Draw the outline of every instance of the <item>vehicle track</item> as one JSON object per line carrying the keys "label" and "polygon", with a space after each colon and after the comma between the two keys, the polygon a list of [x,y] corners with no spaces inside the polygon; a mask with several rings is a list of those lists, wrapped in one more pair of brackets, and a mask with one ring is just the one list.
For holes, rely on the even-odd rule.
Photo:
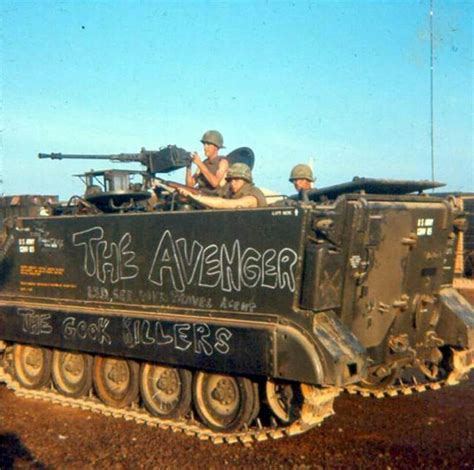
{"label": "vehicle track", "polygon": [[129,408],[120,409],[110,407],[99,400],[91,389],[89,396],[81,398],[72,398],[59,394],[51,383],[48,388],[37,390],[26,389],[17,381],[11,372],[12,368],[11,350],[7,348],[3,362],[4,366],[0,368],[0,382],[4,382],[8,388],[14,391],[16,395],[26,398],[46,401],[51,403],[90,411],[143,424],[183,433],[190,436],[194,436],[201,440],[208,440],[216,444],[232,444],[237,443],[248,444],[300,434],[320,425],[325,418],[334,414],[333,405],[334,400],[342,390],[337,388],[318,389],[317,393],[315,387],[307,386],[303,388],[304,401],[300,418],[286,426],[279,425],[273,418],[271,427],[263,426],[259,418],[256,419],[256,425],[242,431],[227,433],[221,433],[215,432],[205,427],[195,419],[192,413],[184,420],[178,421],[161,419],[151,415],[137,404]]}

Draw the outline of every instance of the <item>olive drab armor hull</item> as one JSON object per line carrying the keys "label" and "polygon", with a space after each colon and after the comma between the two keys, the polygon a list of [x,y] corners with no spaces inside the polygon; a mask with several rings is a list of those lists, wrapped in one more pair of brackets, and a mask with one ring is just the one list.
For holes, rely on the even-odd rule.
{"label": "olive drab armor hull", "polygon": [[[137,376],[144,405],[142,420],[172,417],[176,427],[220,442],[292,435],[308,430],[332,413],[332,400],[343,390],[376,396],[457,383],[473,368],[474,310],[452,287],[458,212],[446,199],[410,194],[388,194],[382,190],[363,194],[343,185],[327,191],[328,198],[322,198],[319,189],[300,202],[296,196],[275,207],[245,210],[176,210],[96,211],[51,211],[52,215],[18,217],[6,223],[0,269],[0,338],[4,351],[4,372],[15,388],[37,390],[49,384],[47,369],[35,383],[25,378],[36,373],[31,360],[40,354],[39,367],[53,357],[52,375],[56,392],[73,401],[79,390],[64,387],[68,359],[80,360],[86,370],[92,357],[91,375],[101,401],[126,415],[129,403],[116,397],[110,382],[123,375],[109,372],[123,366],[133,378],[135,364],[142,364]],[[201,425],[188,423],[186,416],[192,397],[183,392],[174,402],[164,400],[177,391],[164,391],[163,370],[181,384],[179,390],[191,390]]]}

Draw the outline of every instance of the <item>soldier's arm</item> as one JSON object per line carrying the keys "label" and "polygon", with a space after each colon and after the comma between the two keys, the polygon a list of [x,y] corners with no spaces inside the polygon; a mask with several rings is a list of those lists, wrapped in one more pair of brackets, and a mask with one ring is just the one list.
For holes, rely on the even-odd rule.
{"label": "soldier's arm", "polygon": [[258,201],[256,197],[252,196],[245,196],[239,199],[226,199],[221,197],[211,196],[206,196],[198,194],[193,194],[185,188],[177,188],[177,191],[182,195],[191,198],[199,203],[204,206],[209,208],[222,209],[254,208],[258,207]]}
{"label": "soldier's arm", "polygon": [[219,197],[206,196],[189,194],[190,197],[201,204],[209,208],[220,209],[227,209],[250,208],[255,208],[259,205],[257,199],[253,196],[245,196],[241,198],[237,199],[226,199]]}
{"label": "soldier's arm", "polygon": [[218,187],[225,177],[228,169],[228,163],[226,159],[220,159],[218,170],[215,175],[208,169],[200,159],[198,161],[196,158],[195,162],[198,167],[200,171],[207,180],[212,187],[214,188]]}
{"label": "soldier's arm", "polygon": [[190,167],[190,165],[186,167],[186,185],[190,187],[194,187],[196,183],[195,174],[193,177],[191,165]]}

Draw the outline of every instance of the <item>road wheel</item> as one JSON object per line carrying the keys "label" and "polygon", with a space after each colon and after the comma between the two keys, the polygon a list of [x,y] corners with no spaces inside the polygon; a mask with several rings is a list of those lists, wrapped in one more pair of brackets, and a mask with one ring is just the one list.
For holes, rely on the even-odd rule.
{"label": "road wheel", "polygon": [[292,383],[275,380],[268,380],[266,383],[266,396],[268,404],[273,413],[277,416],[280,421],[286,424],[293,422],[300,416],[303,399],[300,389],[300,387]]}
{"label": "road wheel", "polygon": [[52,353],[50,349],[34,346],[16,344],[13,349],[13,360],[15,377],[22,386],[28,389],[40,389],[49,383],[51,375],[51,363]]}
{"label": "road wheel", "polygon": [[92,386],[92,365],[93,361],[91,356],[86,354],[55,350],[53,353],[52,374],[54,383],[59,392],[63,395],[76,398],[87,394]]}
{"label": "road wheel", "polygon": [[258,400],[257,389],[249,379],[245,378],[199,372],[195,376],[193,387],[193,396],[196,409],[201,419],[210,429],[220,432],[229,432],[241,429],[244,425],[249,425],[252,419],[256,408],[255,401]]}
{"label": "road wheel", "polygon": [[139,391],[138,381],[139,379],[139,364],[133,361],[109,357],[96,356],[94,360],[93,371],[93,380],[96,392],[100,399],[106,404],[118,408],[124,408],[128,406],[137,399]]}
{"label": "road wheel", "polygon": [[249,422],[252,423],[259,416],[260,412],[260,397],[259,386],[257,382],[252,382],[254,398],[254,404],[250,420]]}
{"label": "road wheel", "polygon": [[141,396],[146,407],[151,414],[167,419],[177,418],[186,414],[190,408],[192,392],[192,375],[190,371],[183,369],[163,366],[147,363],[141,365],[140,380],[140,384]]}

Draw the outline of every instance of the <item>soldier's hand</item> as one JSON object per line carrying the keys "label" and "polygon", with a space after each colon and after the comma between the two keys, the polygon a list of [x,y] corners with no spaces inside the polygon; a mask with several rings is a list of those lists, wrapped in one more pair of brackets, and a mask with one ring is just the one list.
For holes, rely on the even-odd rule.
{"label": "soldier's hand", "polygon": [[178,188],[176,188],[176,189],[180,195],[185,197],[189,197],[193,194],[191,192],[184,188],[180,187]]}
{"label": "soldier's hand", "polygon": [[191,155],[192,161],[196,164],[200,163],[202,161],[198,153],[197,152],[193,152]]}

